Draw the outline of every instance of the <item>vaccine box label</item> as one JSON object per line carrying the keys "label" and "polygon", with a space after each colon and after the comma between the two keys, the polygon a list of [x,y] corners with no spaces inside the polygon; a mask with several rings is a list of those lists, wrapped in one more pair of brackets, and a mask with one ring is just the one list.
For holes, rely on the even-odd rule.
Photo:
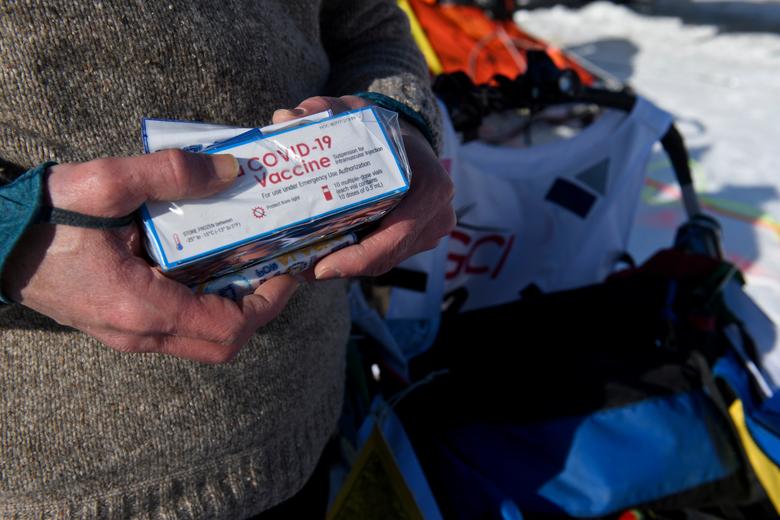
{"label": "vaccine box label", "polygon": [[307,229],[323,230],[323,221],[331,220],[346,228],[344,215],[365,213],[368,209],[400,196],[408,190],[409,180],[395,146],[375,107],[367,107],[320,121],[271,134],[248,132],[245,139],[234,138],[224,145],[209,148],[207,153],[230,153],[238,159],[240,166],[239,177],[227,190],[207,199],[167,202],[148,202],[141,210],[154,257],[164,270],[176,269],[257,241],[270,240],[280,235],[308,237]]}

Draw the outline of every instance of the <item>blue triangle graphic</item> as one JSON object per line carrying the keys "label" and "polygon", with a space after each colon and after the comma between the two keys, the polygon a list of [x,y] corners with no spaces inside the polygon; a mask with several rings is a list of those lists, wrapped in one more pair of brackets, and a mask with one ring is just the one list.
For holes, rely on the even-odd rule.
{"label": "blue triangle graphic", "polygon": [[595,165],[576,175],[575,178],[601,195],[606,196],[607,187],[609,175],[609,158],[603,160]]}

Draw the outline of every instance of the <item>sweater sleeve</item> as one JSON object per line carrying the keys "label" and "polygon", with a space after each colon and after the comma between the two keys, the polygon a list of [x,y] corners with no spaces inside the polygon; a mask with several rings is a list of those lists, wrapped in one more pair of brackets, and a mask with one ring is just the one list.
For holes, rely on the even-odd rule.
{"label": "sweater sleeve", "polygon": [[23,174],[8,184],[0,186],[0,250],[0,304],[11,302],[2,292],[2,282],[5,265],[14,248],[25,232],[38,218],[43,198],[43,174],[52,163],[44,163]]}
{"label": "sweater sleeve", "polygon": [[392,98],[419,112],[431,129],[437,148],[441,146],[441,121],[436,102],[430,87],[430,79],[426,64],[412,37],[407,17],[394,0],[324,0],[320,19],[322,42],[332,64],[327,93],[338,96],[362,91],[377,92]]}

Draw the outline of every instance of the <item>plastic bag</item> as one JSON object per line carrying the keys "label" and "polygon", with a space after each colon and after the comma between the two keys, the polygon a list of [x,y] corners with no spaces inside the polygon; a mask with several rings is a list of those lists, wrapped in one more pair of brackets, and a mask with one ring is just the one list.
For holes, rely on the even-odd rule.
{"label": "plastic bag", "polygon": [[[224,127],[213,126],[207,130],[219,132],[227,139],[211,145],[205,144],[205,133],[191,126],[194,142],[177,144],[184,148],[198,145],[203,153],[230,153],[237,158],[241,167],[238,178],[230,188],[212,197],[196,200],[146,203],[141,209],[149,253],[167,275],[184,283],[192,284],[225,275],[270,258],[346,232],[356,227],[379,218],[393,208],[408,190],[411,176],[401,137],[397,113],[370,106],[290,128],[252,129],[231,137]],[[149,121],[145,121],[145,142],[149,142]]]}

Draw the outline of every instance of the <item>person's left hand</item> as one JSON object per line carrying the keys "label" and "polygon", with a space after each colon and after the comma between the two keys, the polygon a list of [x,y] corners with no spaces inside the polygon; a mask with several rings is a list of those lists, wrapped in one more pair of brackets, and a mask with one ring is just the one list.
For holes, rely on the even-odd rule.
{"label": "person's left hand", "polygon": [[[451,202],[454,194],[454,186],[428,142],[416,128],[401,119],[401,132],[412,172],[410,190],[397,206],[380,220],[378,227],[358,243],[329,255],[316,264],[314,274],[318,280],[364,276],[378,276],[388,271],[412,255],[435,247],[441,238],[451,231],[456,221]],[[325,97],[313,97],[305,100],[292,110],[280,109],[274,113],[273,122],[279,123],[330,109],[335,114],[369,105],[364,99],[354,96],[344,96],[339,98]]]}

